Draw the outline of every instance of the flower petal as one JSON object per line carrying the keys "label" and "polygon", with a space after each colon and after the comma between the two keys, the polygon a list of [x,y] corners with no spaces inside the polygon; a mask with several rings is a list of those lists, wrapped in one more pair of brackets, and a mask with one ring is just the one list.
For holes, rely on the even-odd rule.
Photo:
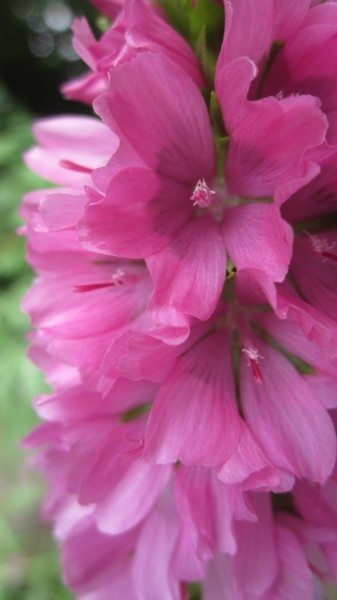
{"label": "flower petal", "polygon": [[219,465],[235,450],[240,434],[241,425],[234,398],[234,392],[230,364],[230,343],[227,335],[219,332],[209,336],[196,345],[179,360],[156,397],[149,419],[145,444],[145,459],[161,463],[175,462],[177,459],[186,464],[203,464],[209,466]]}

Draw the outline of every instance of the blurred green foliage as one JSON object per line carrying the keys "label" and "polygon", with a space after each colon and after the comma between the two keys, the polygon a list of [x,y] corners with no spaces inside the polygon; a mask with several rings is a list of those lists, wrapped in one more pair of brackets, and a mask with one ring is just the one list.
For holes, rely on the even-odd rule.
{"label": "blurred green foliage", "polygon": [[71,597],[61,584],[56,550],[48,528],[42,523],[38,508],[42,494],[42,485],[37,475],[29,469],[27,455],[20,446],[20,441],[32,428],[36,422],[31,406],[32,397],[45,389],[42,377],[26,357],[26,333],[28,329],[27,319],[20,310],[20,301],[33,276],[24,260],[24,238],[14,232],[20,224],[18,208],[22,196],[27,190],[34,189],[42,185],[41,181],[26,169],[22,162],[22,153],[32,142],[30,130],[32,116],[14,104],[4,88],[0,87],[0,400],[0,429],[1,441],[0,464],[0,600],[65,600]]}

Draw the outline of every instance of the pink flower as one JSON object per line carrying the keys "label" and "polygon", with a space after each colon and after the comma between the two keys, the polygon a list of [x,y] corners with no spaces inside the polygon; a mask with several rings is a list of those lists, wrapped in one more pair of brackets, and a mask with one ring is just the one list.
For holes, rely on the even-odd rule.
{"label": "pink flower", "polygon": [[[43,422],[25,440],[30,448],[40,448],[34,460],[50,484],[43,515],[52,522],[60,546],[66,583],[80,599],[188,600],[190,580],[201,583],[205,600],[240,599],[314,598],[317,573],[321,581],[336,581],[336,513],[335,509],[337,352],[336,293],[337,238],[332,216],[336,206],[336,150],[334,146],[334,79],[330,54],[334,43],[335,4],[311,7],[309,0],[289,4],[275,0],[225,2],[225,35],[216,65],[215,96],[200,91],[203,80],[196,57],[183,39],[167,24],[158,8],[144,0],[126,0],[122,5],[97,1],[115,21],[98,42],[84,20],[75,22],[75,47],[92,71],[84,80],[67,85],[67,95],[92,101],[99,117],[55,117],[37,122],[34,132],[38,145],[26,154],[27,166],[58,187],[28,193],[21,208],[28,240],[28,260],[38,276],[22,303],[32,321],[30,356],[45,373],[53,391],[35,400],[35,409]],[[209,60],[213,51],[206,32],[204,52]],[[326,61],[319,71],[318,47],[325,52]]]}
{"label": "pink flower", "polygon": [[[147,0],[125,0],[121,5],[118,16],[109,30],[103,34],[99,41],[95,39],[85,19],[79,19],[75,21],[73,26],[74,38],[74,48],[78,54],[90,68],[93,72],[63,85],[62,90],[67,98],[79,100],[91,104],[96,97],[107,88],[109,69],[125,62],[139,54],[148,51],[162,54],[182,68],[195,82],[200,87],[203,83],[203,78],[196,58],[185,40],[172,28],[166,23],[161,12]],[[115,12],[114,3],[109,3],[109,7]]]}
{"label": "pink flower", "polygon": [[[330,144],[334,144],[334,121],[333,100],[336,83],[332,64],[333,48],[337,23],[337,6],[331,2],[310,9],[310,0],[301,0],[294,5],[273,0],[260,1],[258,8],[249,0],[240,0],[234,3],[230,0],[225,0],[226,22],[224,39],[217,67],[216,85],[225,125],[232,140],[227,162],[226,173],[230,188],[235,193],[257,196],[273,195],[280,204],[294,192],[318,174],[317,162],[321,163],[325,153],[331,154],[333,147],[324,146],[312,152],[309,144],[305,152],[297,146],[296,139],[287,128],[295,125],[294,118],[304,133],[306,128],[304,120],[300,123],[296,116],[296,111],[301,103],[301,120],[310,106],[321,106],[327,117],[328,124],[327,139]],[[267,152],[270,161],[277,157],[277,161],[282,160],[282,152],[278,151],[281,144],[285,153],[295,152],[297,156],[293,180],[286,182],[281,178],[277,189],[272,190],[268,178],[258,164]],[[273,138],[264,135],[264,127],[273,127]],[[317,122],[317,142],[325,120],[321,115],[321,125]],[[281,176],[282,162],[277,167]],[[250,37],[246,35],[247,28],[251,33]],[[282,135],[288,139],[282,142]]]}

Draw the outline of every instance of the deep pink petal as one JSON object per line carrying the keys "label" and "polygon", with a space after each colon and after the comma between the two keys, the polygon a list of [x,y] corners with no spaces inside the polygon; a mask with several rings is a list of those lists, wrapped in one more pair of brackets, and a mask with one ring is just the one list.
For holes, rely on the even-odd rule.
{"label": "deep pink petal", "polygon": [[225,214],[222,226],[225,244],[231,259],[238,270],[245,269],[254,269],[264,271],[272,281],[282,281],[286,275],[291,257],[293,236],[292,229],[280,216],[279,210],[271,204],[255,203],[243,205],[228,210]]}
{"label": "deep pink petal", "polygon": [[217,305],[225,279],[226,269],[226,253],[219,226],[211,217],[203,217],[192,221],[183,229],[178,237],[166,248],[160,253],[147,259],[147,265],[155,283],[155,287],[151,302],[155,304],[173,306],[184,313],[203,319],[210,317]]}
{"label": "deep pink petal", "polygon": [[176,237],[189,218],[191,210],[186,187],[167,179],[159,178],[150,169],[130,168],[123,170],[112,179],[108,192],[100,201],[90,203],[87,208],[80,228],[83,244],[87,249],[106,254],[113,254],[130,258],[140,258],[158,252]]}
{"label": "deep pink petal", "polygon": [[299,477],[304,477],[322,484],[330,474],[335,462],[336,454],[336,440],[333,426],[329,416],[306,382],[286,358],[270,347],[261,342],[257,348],[263,357],[259,360],[262,382],[256,383],[245,360],[242,361],[241,376],[244,415],[267,455],[276,466],[289,470]]}
{"label": "deep pink petal", "polygon": [[[240,81],[241,70],[250,68],[246,58],[241,60],[242,66],[234,72],[233,62],[222,69],[217,89],[225,124],[231,137],[227,159],[226,172],[230,193],[251,197],[274,197],[280,204],[299,188],[312,179],[319,172],[318,159],[311,159],[309,151],[321,145],[324,141],[327,128],[326,118],[320,110],[319,102],[311,96],[295,96],[282,99],[268,98],[256,101],[241,102],[235,108],[232,89],[244,86]],[[248,71],[244,85],[246,87],[253,74]],[[239,96],[236,90],[234,98]]]}
{"label": "deep pink petal", "polygon": [[120,132],[146,164],[161,174],[192,186],[192,190],[199,180],[213,181],[215,162],[211,129],[207,109],[201,94],[189,77],[178,67],[162,56],[150,53],[142,53],[132,60],[110,71],[110,82],[108,90],[95,104],[95,109],[111,128]]}

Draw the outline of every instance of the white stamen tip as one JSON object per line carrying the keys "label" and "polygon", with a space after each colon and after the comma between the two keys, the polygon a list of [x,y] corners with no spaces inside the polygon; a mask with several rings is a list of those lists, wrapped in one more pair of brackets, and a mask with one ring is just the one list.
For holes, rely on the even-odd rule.
{"label": "white stamen tip", "polygon": [[[261,359],[264,359],[264,355],[263,357],[256,348],[250,347],[243,347],[242,350],[242,352],[246,354],[248,359],[251,360],[258,362],[260,358]],[[250,364],[249,362],[248,365]]]}

